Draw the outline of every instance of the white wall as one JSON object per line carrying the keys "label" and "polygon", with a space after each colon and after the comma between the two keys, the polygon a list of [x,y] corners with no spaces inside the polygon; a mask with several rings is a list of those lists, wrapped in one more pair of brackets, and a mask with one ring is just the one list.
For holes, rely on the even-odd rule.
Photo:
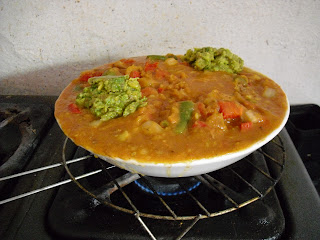
{"label": "white wall", "polygon": [[1,0],[0,5],[0,94],[19,94],[58,95],[65,86],[83,70],[111,61],[126,57],[150,54],[164,54],[170,52],[182,55],[188,48],[210,46],[228,48],[245,60],[245,65],[261,72],[278,82],[286,92],[292,104],[303,103],[315,103],[320,105],[320,23],[320,1],[305,0],[287,1],[270,0],[260,1],[245,0],[241,1],[220,1],[200,0],[184,1],[164,0],[160,1],[142,0],[98,0],[94,1],[76,0],[71,1],[63,0],[56,1],[36,0]]}

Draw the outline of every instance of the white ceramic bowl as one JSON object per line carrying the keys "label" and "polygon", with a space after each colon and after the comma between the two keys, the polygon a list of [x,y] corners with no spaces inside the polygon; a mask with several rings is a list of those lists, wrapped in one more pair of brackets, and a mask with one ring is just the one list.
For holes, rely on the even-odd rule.
{"label": "white ceramic bowl", "polygon": [[267,143],[271,140],[282,130],[286,123],[288,119],[289,115],[289,103],[287,99],[287,105],[288,107],[284,118],[279,127],[272,132],[266,137],[247,148],[242,150],[215,157],[209,158],[199,159],[185,163],[164,164],[158,163],[140,163],[135,160],[124,160],[117,158],[111,158],[99,155],[98,156],[102,159],[114,165],[131,172],[149,176],[173,178],[178,177],[185,177],[198,175],[214,171],[222,168],[232,164],[242,159],[261,147]]}

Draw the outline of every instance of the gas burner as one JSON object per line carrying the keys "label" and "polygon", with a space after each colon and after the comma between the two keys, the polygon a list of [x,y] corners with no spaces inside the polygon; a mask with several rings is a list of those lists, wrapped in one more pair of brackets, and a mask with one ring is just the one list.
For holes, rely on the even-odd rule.
{"label": "gas burner", "polygon": [[14,104],[2,103],[0,106],[0,132],[1,136],[0,145],[0,154],[1,158],[0,167],[0,176],[4,176],[12,174],[14,172],[21,170],[37,144],[39,138],[42,131],[46,126],[51,116],[51,109],[44,105],[36,105]]}
{"label": "gas burner", "polygon": [[[200,181],[193,177],[183,178],[167,178],[151,177],[145,176],[143,179],[141,178],[135,181],[134,183],[140,188],[144,191],[148,193],[154,194],[156,193],[161,196],[176,196],[184,194],[193,190],[197,188],[201,183]],[[147,181],[143,180],[146,179]]]}
{"label": "gas burner", "polygon": [[[1,134],[0,143],[0,177],[8,176],[16,173],[22,171],[28,162],[29,159],[37,145],[39,140],[48,124],[50,119],[52,119],[52,111],[48,106],[40,104],[24,104],[2,103],[0,105],[0,136]],[[2,189],[2,195],[5,196],[11,189],[13,184],[6,184],[2,182],[0,184],[0,189]]]}

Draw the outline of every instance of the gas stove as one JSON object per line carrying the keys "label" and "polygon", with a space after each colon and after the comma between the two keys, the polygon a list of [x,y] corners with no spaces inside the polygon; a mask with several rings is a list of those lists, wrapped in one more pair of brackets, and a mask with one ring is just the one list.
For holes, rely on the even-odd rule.
{"label": "gas stove", "polygon": [[171,179],[155,178],[128,172],[113,166],[93,156],[83,149],[76,146],[65,137],[54,119],[53,110],[56,97],[44,96],[0,96],[0,186],[1,190],[0,205],[0,239],[240,239],[320,239],[320,221],[316,221],[320,215],[320,199],[315,186],[317,176],[311,178],[288,133],[292,128],[285,129],[272,141],[246,158],[226,168],[210,173],[188,178]]}

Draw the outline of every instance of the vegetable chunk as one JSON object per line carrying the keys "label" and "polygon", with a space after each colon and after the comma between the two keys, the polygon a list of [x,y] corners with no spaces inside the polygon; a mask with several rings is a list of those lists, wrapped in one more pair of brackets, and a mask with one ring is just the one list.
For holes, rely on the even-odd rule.
{"label": "vegetable chunk", "polygon": [[241,116],[243,111],[243,108],[235,103],[236,102],[225,101],[221,101],[218,103],[220,108],[219,111],[219,112],[223,114],[223,118],[225,119],[232,118],[236,118]]}
{"label": "vegetable chunk", "polygon": [[107,76],[93,77],[88,80],[90,86],[85,88],[76,98],[76,102],[79,106],[90,109],[91,112],[102,120],[105,121],[121,116],[127,116],[132,113],[136,111],[137,108],[142,107],[146,105],[146,97],[142,97],[139,83],[136,78],[130,78],[127,75],[123,76],[119,76],[105,75]]}
{"label": "vegetable chunk", "polygon": [[234,54],[228,49],[220,48],[219,49],[210,47],[205,47],[203,48],[196,48],[193,50],[189,49],[184,56],[184,60],[190,63],[194,68],[198,70],[221,71],[225,71],[229,73],[237,73],[242,71],[244,62],[241,58]]}
{"label": "vegetable chunk", "polygon": [[190,101],[184,101],[180,103],[180,109],[179,107],[180,115],[180,119],[176,127],[176,133],[181,133],[185,132],[186,129],[189,122],[191,118],[192,113],[194,109],[194,103]]}
{"label": "vegetable chunk", "polygon": [[252,128],[253,123],[251,122],[243,122],[245,123],[241,123],[240,128],[241,131],[246,131],[250,129],[251,128]]}

